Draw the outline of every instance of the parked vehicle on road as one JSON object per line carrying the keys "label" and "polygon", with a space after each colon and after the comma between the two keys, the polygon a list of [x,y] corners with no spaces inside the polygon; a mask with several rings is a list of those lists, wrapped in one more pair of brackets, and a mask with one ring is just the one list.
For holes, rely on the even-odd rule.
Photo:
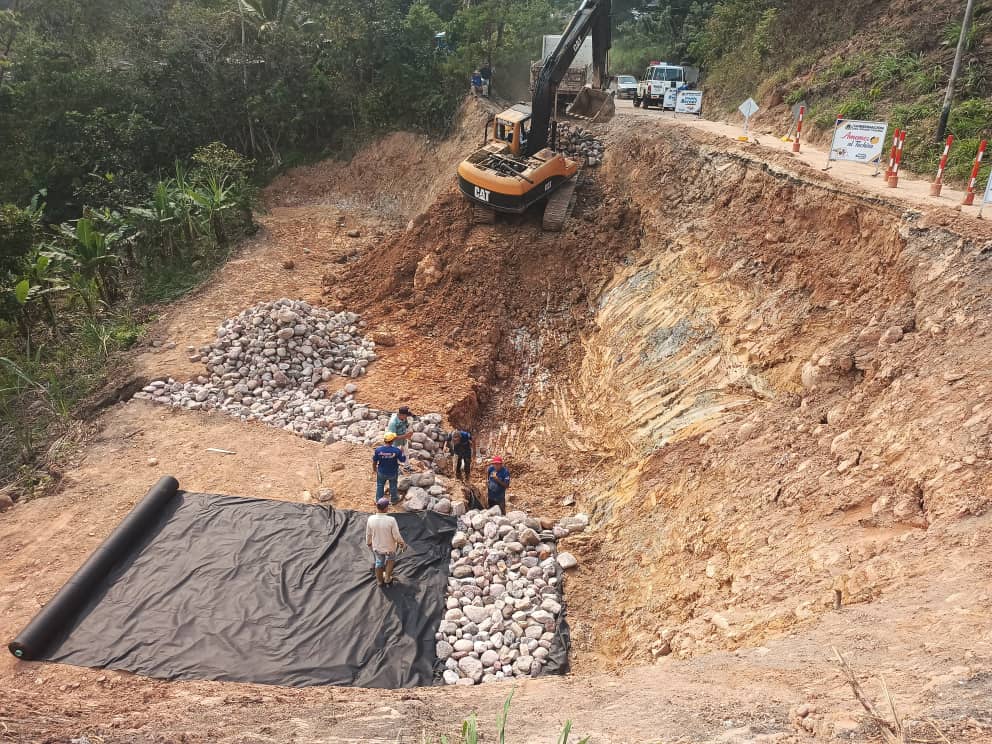
{"label": "parked vehicle on road", "polygon": [[674,110],[676,101],[676,97],[678,89],[687,89],[695,86],[699,79],[699,72],[697,68],[683,65],[673,65],[666,62],[653,62],[646,68],[643,78],[638,82],[636,94],[634,98],[634,106],[640,106],[645,108],[656,106],[663,109]]}
{"label": "parked vehicle on road", "polygon": [[638,84],[636,78],[631,75],[616,75],[613,82],[615,89],[617,98],[622,99],[632,99],[636,97]]}

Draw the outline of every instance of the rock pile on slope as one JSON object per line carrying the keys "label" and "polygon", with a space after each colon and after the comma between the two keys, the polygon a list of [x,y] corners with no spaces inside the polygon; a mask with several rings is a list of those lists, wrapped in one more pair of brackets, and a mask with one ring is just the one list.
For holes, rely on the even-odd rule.
{"label": "rock pile on slope", "polygon": [[[347,312],[333,313],[303,302],[285,299],[258,304],[219,326],[216,341],[191,352],[191,360],[204,362],[207,373],[183,384],[171,378],[152,382],[134,396],[189,410],[217,409],[244,420],[254,420],[291,431],[309,439],[330,443],[341,440],[361,444],[379,444],[391,413],[366,406],[355,398],[357,387],[353,382],[330,395],[320,385],[336,376],[360,377],[376,358],[375,344],[361,335],[364,324],[356,314]],[[440,455],[444,438],[441,414],[427,414],[412,424],[412,440],[407,451],[412,459],[432,462]]]}
{"label": "rock pile on slope", "polygon": [[486,511],[472,510],[459,517],[459,530],[453,538],[446,614],[436,634],[436,652],[444,665],[443,678],[446,684],[469,685],[538,675],[549,662],[563,605],[562,568],[575,566],[575,559],[568,553],[556,554],[556,540],[585,528],[589,518],[580,514],[553,525],[531,517],[520,511],[511,511],[505,516],[495,507]]}
{"label": "rock pile on slope", "polygon": [[590,132],[580,127],[566,124],[560,124],[558,130],[559,149],[572,158],[584,158],[587,166],[599,166],[602,162],[605,149],[605,144]]}
{"label": "rock pile on slope", "polygon": [[293,383],[306,393],[312,391],[315,385],[336,375],[359,377],[376,358],[375,344],[361,336],[365,323],[355,313],[345,312],[334,313],[301,301],[283,299],[272,302],[263,302],[226,321],[218,329],[216,342],[202,347],[191,359],[204,362],[213,382],[222,384],[232,398],[254,397],[265,391],[279,390]]}

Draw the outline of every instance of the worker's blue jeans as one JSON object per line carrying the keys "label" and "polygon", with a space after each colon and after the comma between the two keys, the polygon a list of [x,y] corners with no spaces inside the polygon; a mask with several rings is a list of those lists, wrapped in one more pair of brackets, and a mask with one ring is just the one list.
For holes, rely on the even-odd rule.
{"label": "worker's blue jeans", "polygon": [[397,503],[399,499],[398,492],[398,475],[388,476],[377,472],[376,477],[377,480],[375,500],[377,501],[384,496],[385,485],[388,481],[390,490],[390,500],[393,504]]}

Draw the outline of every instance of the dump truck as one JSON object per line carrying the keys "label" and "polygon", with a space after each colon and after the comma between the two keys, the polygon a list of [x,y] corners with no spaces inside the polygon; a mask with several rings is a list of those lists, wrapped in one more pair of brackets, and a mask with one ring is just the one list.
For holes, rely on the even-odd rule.
{"label": "dump truck", "polygon": [[543,227],[549,231],[560,231],[568,215],[580,163],[564,154],[558,144],[558,127],[555,118],[555,96],[584,41],[592,35],[592,75],[590,83],[580,88],[572,108],[580,107],[595,120],[605,120],[614,114],[613,96],[605,89],[609,82],[606,72],[608,52],[611,44],[610,14],[611,0],[584,0],[552,51],[542,63],[535,85],[530,105],[518,104],[498,114],[487,122],[483,144],[458,166],[459,190],[474,204],[477,223],[492,223],[497,212],[520,214],[539,202],[543,207]]}
{"label": "dump truck", "polygon": [[[587,37],[575,54],[575,58],[570,63],[557,89],[558,106],[568,106],[575,98],[590,81],[593,62],[592,39]],[[562,35],[543,35],[541,60],[532,61],[530,75],[530,91],[533,95],[539,75],[546,61],[561,41]]]}

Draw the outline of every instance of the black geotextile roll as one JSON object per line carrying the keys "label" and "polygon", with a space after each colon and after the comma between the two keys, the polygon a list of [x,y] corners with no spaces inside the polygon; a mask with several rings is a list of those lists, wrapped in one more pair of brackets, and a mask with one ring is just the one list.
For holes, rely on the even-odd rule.
{"label": "black geotextile roll", "polygon": [[13,655],[26,660],[45,658],[45,654],[54,641],[65,635],[113,569],[140,547],[153,526],[158,524],[162,515],[176,498],[179,484],[174,477],[164,476],[145,496],[102,544],[8,646]]}
{"label": "black geotextile roll", "polygon": [[408,548],[397,560],[393,587],[377,588],[365,536],[366,513],[289,502],[180,492],[128,556],[118,561],[83,599],[85,606],[37,658],[89,667],[113,668],[165,679],[210,679],[300,686],[326,684],[392,688],[432,685],[436,657],[434,636],[444,612],[454,518],[430,512],[394,515]]}

